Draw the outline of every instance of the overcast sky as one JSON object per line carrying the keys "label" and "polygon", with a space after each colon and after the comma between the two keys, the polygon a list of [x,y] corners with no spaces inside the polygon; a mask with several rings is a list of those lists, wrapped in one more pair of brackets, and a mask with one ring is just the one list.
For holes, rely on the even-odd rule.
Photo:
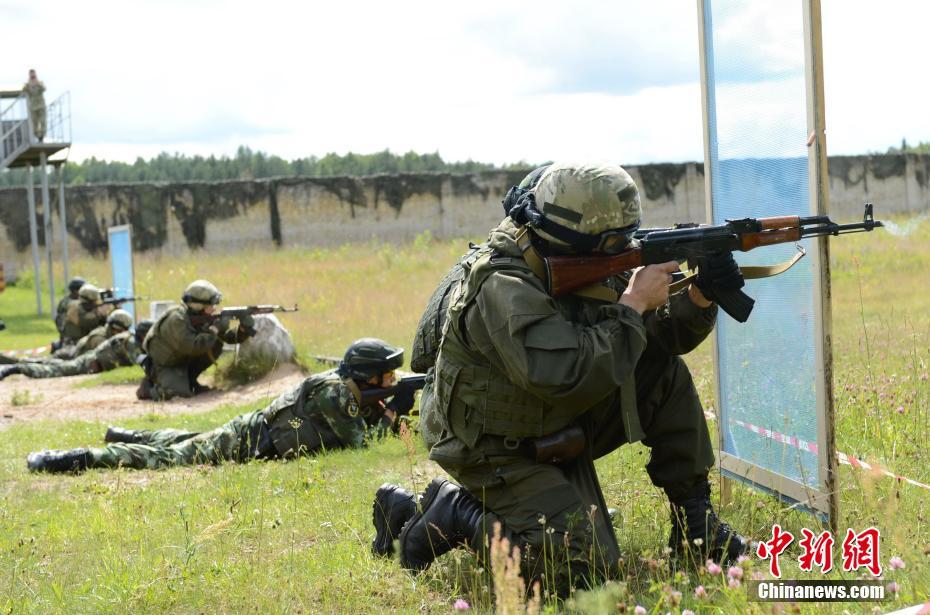
{"label": "overcast sky", "polygon": [[[504,0],[432,1],[134,0],[72,1],[0,0],[0,88],[18,87],[32,66],[46,83],[48,102],[64,91],[71,91],[73,160],[92,156],[129,161],[164,151],[209,155],[233,154],[240,143],[288,158],[352,151],[439,152],[446,160],[472,159],[498,163],[573,158],[601,158],[625,163],[703,160],[696,3],[692,0],[529,2]],[[930,3],[922,0],[823,0],[825,75],[829,154],[880,152],[906,138],[909,142],[930,141],[929,84],[922,70]],[[800,0],[746,0],[747,8],[728,23],[731,33],[758,36],[758,56],[773,82],[800,69],[769,36],[778,26],[778,14],[763,8],[800,11]],[[748,108],[746,130],[752,132],[752,121],[777,122],[777,113]]]}

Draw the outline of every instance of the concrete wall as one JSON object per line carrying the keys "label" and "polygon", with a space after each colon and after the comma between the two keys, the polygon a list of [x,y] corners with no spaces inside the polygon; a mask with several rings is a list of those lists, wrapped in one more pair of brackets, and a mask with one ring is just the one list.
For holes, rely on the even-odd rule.
{"label": "concrete wall", "polygon": [[[376,238],[385,241],[405,241],[428,229],[435,237],[481,237],[503,216],[500,201],[504,193],[526,173],[522,171],[461,174],[382,175],[363,177],[301,178],[215,182],[108,184],[65,188],[71,254],[106,255],[106,227],[132,223],[135,250],[180,254],[193,250],[229,251],[252,246],[330,246]],[[877,215],[930,210],[930,159],[922,156],[879,155],[830,158],[831,214],[838,220],[859,218],[865,201],[876,202]],[[642,190],[646,224],[650,226],[668,225],[680,221],[705,221],[703,163],[645,165],[628,169]],[[31,264],[25,188],[0,189],[0,257],[10,274]],[[36,189],[40,243],[44,244],[41,193]],[[52,190],[53,223],[58,230],[57,193]]]}

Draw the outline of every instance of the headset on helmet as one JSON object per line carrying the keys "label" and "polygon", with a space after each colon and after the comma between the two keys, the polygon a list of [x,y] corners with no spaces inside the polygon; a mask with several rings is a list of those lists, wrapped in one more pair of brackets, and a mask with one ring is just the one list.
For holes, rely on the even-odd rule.
{"label": "headset on helmet", "polygon": [[109,314],[106,321],[107,325],[119,327],[123,330],[129,330],[133,324],[133,319],[131,314],[125,310],[121,309],[116,309]]}
{"label": "headset on helmet", "polygon": [[81,301],[92,303],[96,305],[101,305],[102,301],[100,289],[90,284],[85,283],[79,290],[78,294]]}
{"label": "headset on helmet", "polygon": [[366,381],[397,369],[403,365],[403,349],[395,347],[385,341],[375,338],[361,338],[352,343],[346,351],[344,357],[337,370],[340,376],[359,381]]}
{"label": "headset on helmet", "polygon": [[[505,212],[516,224],[529,227],[540,237],[555,244],[569,246],[579,252],[597,252],[615,254],[626,249],[640,223],[641,209],[637,187],[629,174],[618,165],[552,164],[535,170],[524,179],[520,186],[512,187],[502,202]],[[555,222],[553,218],[561,219],[563,223]]]}
{"label": "headset on helmet", "polygon": [[207,305],[215,305],[221,302],[222,298],[222,294],[215,285],[206,280],[200,279],[193,282],[187,286],[182,297],[182,301],[186,304],[195,303],[199,303]]}

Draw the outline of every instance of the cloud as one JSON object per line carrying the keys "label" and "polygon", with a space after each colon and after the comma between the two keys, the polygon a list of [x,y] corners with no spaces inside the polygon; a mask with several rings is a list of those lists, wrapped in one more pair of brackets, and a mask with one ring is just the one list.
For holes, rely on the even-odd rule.
{"label": "cloud", "polygon": [[544,72],[545,78],[531,87],[530,91],[538,93],[575,93],[634,94],[646,88],[677,85],[697,82],[699,78],[697,19],[697,10],[684,10],[681,3],[668,0],[653,2],[595,2],[589,0],[569,3],[547,1],[499,5],[482,5],[487,11],[477,11],[466,19],[466,32],[502,55]]}
{"label": "cloud", "polygon": [[[471,158],[498,162],[533,161],[588,154],[629,163],[703,158],[696,8],[693,3],[668,0],[633,2],[474,0],[462,4],[413,0],[398,3],[352,0],[336,3],[238,0],[98,1],[90,3],[36,0],[27,5],[0,4],[0,22],[16,26],[4,29],[4,49],[30,49],[2,67],[0,82],[14,86],[23,82],[27,67],[34,65],[49,88],[49,99],[71,90],[74,157],[93,155],[129,159],[165,150],[204,154],[232,154],[240,143],[287,157],[351,151],[438,151],[447,159]],[[858,153],[908,141],[930,140],[930,115],[923,110],[929,87],[919,74],[924,25],[930,21],[930,4],[889,0],[880,7],[860,0],[823,0],[829,152]],[[748,33],[752,42],[733,55],[760,67],[738,79],[725,79],[738,65],[720,67],[721,86],[784,81],[797,76],[797,56],[784,56],[771,33],[791,11],[778,11],[784,2],[752,2],[720,24],[720,49]],[[752,120],[778,124],[778,111],[746,105],[744,123],[751,134]],[[53,44],[34,45],[37,36]]]}

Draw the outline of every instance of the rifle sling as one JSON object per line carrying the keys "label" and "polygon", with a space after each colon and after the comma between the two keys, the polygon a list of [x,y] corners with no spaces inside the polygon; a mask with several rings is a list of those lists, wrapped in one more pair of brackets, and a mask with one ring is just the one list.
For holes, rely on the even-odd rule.
{"label": "rifle sling", "polygon": [[[807,254],[801,245],[797,245],[798,252],[791,259],[775,265],[759,266],[741,266],[740,269],[743,275],[744,279],[758,279],[770,277],[783,273],[791,268]],[[682,279],[670,285],[669,292],[671,294],[687,287],[698,274],[692,273]]]}

